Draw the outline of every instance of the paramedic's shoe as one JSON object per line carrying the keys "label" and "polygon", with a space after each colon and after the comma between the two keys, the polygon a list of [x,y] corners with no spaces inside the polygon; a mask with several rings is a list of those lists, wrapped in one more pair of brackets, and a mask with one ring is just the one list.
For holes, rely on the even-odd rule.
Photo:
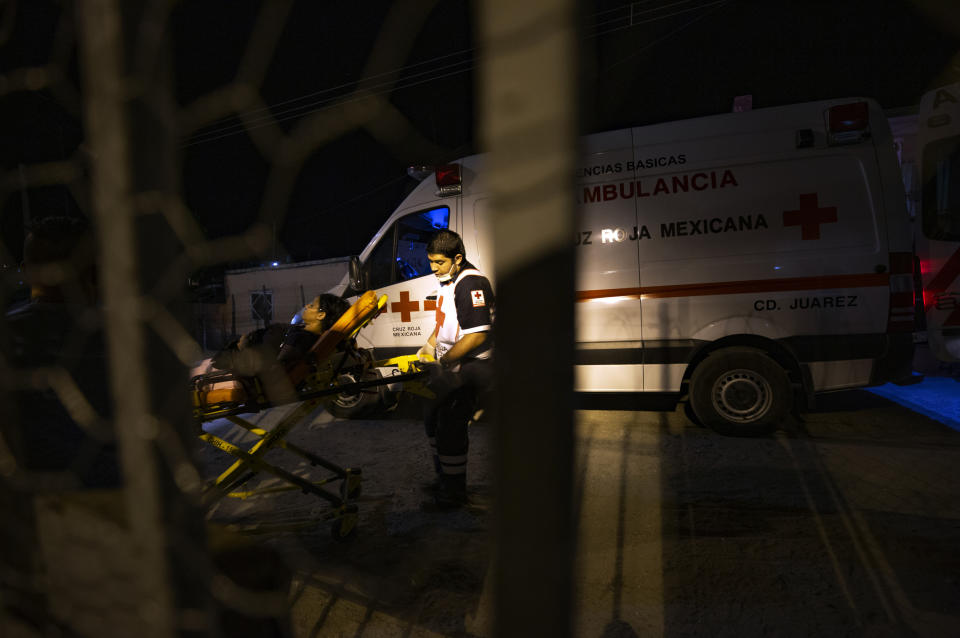
{"label": "paramedic's shoe", "polygon": [[433,510],[446,511],[460,508],[469,504],[466,488],[466,474],[458,475],[440,475],[439,489],[435,493],[432,503],[424,503],[424,509],[429,511]]}
{"label": "paramedic's shoe", "polygon": [[458,493],[452,493],[441,489],[438,493],[434,495],[434,505],[440,510],[448,510],[457,509],[469,505],[469,501],[466,492]]}
{"label": "paramedic's shoe", "polygon": [[425,512],[429,513],[440,512],[450,512],[465,509],[469,509],[470,503],[466,495],[459,496],[455,495],[448,495],[441,492],[434,495],[433,498],[421,502],[420,509]]}
{"label": "paramedic's shoe", "polygon": [[421,483],[421,488],[423,492],[432,496],[440,492],[442,488],[442,479],[438,473],[432,480]]}

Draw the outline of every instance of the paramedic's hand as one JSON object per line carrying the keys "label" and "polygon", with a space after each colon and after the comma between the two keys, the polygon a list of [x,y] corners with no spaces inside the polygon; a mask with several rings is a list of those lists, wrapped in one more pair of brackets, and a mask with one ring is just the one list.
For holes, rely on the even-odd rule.
{"label": "paramedic's hand", "polygon": [[419,361],[424,362],[435,362],[435,348],[428,343],[425,343],[417,352],[417,357]]}
{"label": "paramedic's hand", "polygon": [[428,387],[434,386],[442,382],[445,375],[445,372],[440,363],[432,360],[428,361],[421,360],[418,365],[419,371],[427,373],[424,382]]}

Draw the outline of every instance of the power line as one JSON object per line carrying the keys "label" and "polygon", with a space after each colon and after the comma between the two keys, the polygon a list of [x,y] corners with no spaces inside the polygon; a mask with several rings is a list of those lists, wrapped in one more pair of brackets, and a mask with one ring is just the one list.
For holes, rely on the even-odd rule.
{"label": "power line", "polygon": [[[288,108],[275,115],[271,111],[278,106],[294,103],[312,97],[326,94],[367,82],[372,79],[398,75],[404,71],[475,51],[475,47],[447,54],[361,79],[358,83],[346,83],[287,100],[276,105],[230,116],[241,119],[240,123],[232,124],[194,135],[182,146],[187,147],[224,138],[303,116],[307,114],[350,103],[373,96],[381,95],[454,76],[471,71],[477,65],[472,60],[465,60],[418,72],[398,82],[392,79],[379,82],[369,87],[361,94],[344,100],[342,94]],[[594,26],[603,26],[621,22],[626,19],[630,20],[629,24],[600,31],[585,37],[594,38],[614,32],[666,19],[689,12],[725,4],[731,0],[719,0],[638,21],[633,20],[633,16],[644,14],[687,3],[694,0],[682,0],[635,13],[632,6],[646,4],[646,2],[637,2],[594,14],[589,17],[629,9],[629,16],[605,21]],[[662,41],[716,10],[714,9],[664,36],[634,53],[635,55]],[[457,69],[438,75],[432,75],[448,69]]]}
{"label": "power line", "polygon": [[[666,40],[710,15],[733,0],[717,0],[697,7],[703,9],[709,7],[714,7],[702,15],[695,17],[677,28],[654,40],[625,58],[624,58],[610,66],[616,66],[652,47]],[[406,176],[400,176],[388,180],[365,191],[343,200],[321,210],[317,214],[326,214],[332,212],[359,200],[369,197],[382,190],[406,178]],[[451,72],[434,78],[426,78],[417,82],[395,88],[405,88],[465,72],[473,68],[472,64],[469,68]],[[637,26],[676,15],[689,12],[693,9],[687,9],[671,13],[656,19],[648,19],[630,26]],[[311,221],[310,219],[288,220],[287,226],[300,226]],[[598,37],[608,32],[622,30],[623,27],[619,27],[587,37]],[[354,98],[340,103],[344,104],[359,98]],[[678,2],[668,6],[675,6],[686,2]],[[226,133],[224,137],[236,133]],[[440,57],[450,57],[454,54]],[[632,4],[645,4],[646,3],[630,3]],[[455,53],[462,53],[468,50]]]}
{"label": "power line", "polygon": [[[609,29],[596,34],[591,37],[596,37],[623,30],[669,18],[678,15],[695,11],[699,11],[708,7],[726,4],[732,0],[716,0],[713,2],[709,2],[701,5],[680,10],[664,15],[640,21],[633,21],[629,24],[624,26]],[[694,20],[694,22],[707,16],[714,11],[710,11]],[[683,26],[681,30],[693,22]],[[663,39],[654,41],[655,44]],[[682,4],[685,2],[675,3],[676,4]],[[649,45],[643,48],[649,48]]]}
{"label": "power line", "polygon": [[[271,107],[267,107],[232,116],[244,120],[249,120],[250,116],[267,111],[266,115],[254,117],[252,121],[244,121],[194,135],[184,146],[191,146],[262,127],[274,123],[278,123],[332,106],[354,102],[356,98],[343,101],[335,96],[285,109],[275,115],[269,111],[277,106],[297,102],[313,96],[327,94],[340,89],[350,87],[357,83],[347,83],[287,100]],[[392,79],[372,85],[369,89],[377,89],[392,86],[388,91],[367,90],[365,95],[378,95],[449,77],[472,70],[476,65],[470,60],[465,60],[425,71],[421,71],[393,86],[394,82]],[[633,22],[633,5],[647,4],[638,2],[598,13],[592,16],[629,9],[630,16],[607,21],[593,26],[599,26],[621,22],[625,19],[631,19],[631,24],[610,29],[586,36],[592,38],[616,31],[664,19],[697,9],[698,7],[690,8],[649,19]],[[362,79],[360,83],[376,78],[395,75],[406,70],[455,56],[473,52],[475,47],[454,52]],[[410,82],[410,80],[439,71],[463,66],[460,70],[427,78],[423,81]],[[681,0],[653,9],[647,9],[636,14],[649,13],[680,4],[685,4],[693,0]],[[713,2],[700,7],[711,6],[719,2]],[[717,0],[721,3],[729,0]],[[266,122],[260,126],[257,122]]]}
{"label": "power line", "polygon": [[670,38],[715,12],[733,0],[719,0],[703,6],[715,6],[712,10],[696,17],[677,28],[658,38],[614,63],[607,66],[604,70],[604,72],[627,61],[639,55],[648,49]]}
{"label": "power line", "polygon": [[[337,210],[347,205],[372,195],[401,181],[409,179],[407,175],[400,175],[402,176],[392,178],[358,194],[316,211],[316,216],[326,214]],[[315,217],[303,218],[285,221],[284,229],[303,225],[315,221]]]}
{"label": "power line", "polygon": [[473,52],[474,48],[470,48],[445,54],[431,59],[397,68],[362,78],[357,81],[346,82],[338,85],[282,101],[270,106],[252,110],[245,113],[244,116],[257,114],[265,111],[269,111],[274,108],[316,96],[326,94],[343,89],[347,89],[367,81],[383,77],[397,74],[403,71],[451,57]]}
{"label": "power line", "polygon": [[[603,22],[599,22],[593,25],[594,28],[600,27],[606,25],[625,21],[629,21],[628,26],[634,26],[645,22],[634,22],[634,16],[638,16],[658,12],[670,7],[685,4],[696,1],[697,0],[680,0],[678,1],[656,7],[635,12],[633,8],[636,5],[641,5],[647,3],[634,2],[609,11],[621,11],[626,8],[630,10],[626,15],[610,19]],[[676,14],[672,13],[662,17],[669,17]],[[594,17],[600,14],[594,14]]]}
{"label": "power line", "polygon": [[308,110],[277,118],[270,118],[262,123],[254,126],[239,124],[228,128],[233,129],[211,137],[207,137],[187,143],[182,147],[187,147],[220,139],[293,119],[299,118],[307,114],[341,106],[366,99],[374,96],[388,94],[394,91],[407,88],[461,74],[471,70],[474,65],[459,70],[433,77],[429,77],[415,82],[404,83],[389,89],[356,95],[347,99],[333,99],[325,101],[319,106],[315,105]]}
{"label": "power line", "polygon": [[[262,127],[256,125],[263,121],[265,125],[281,122],[332,106],[349,103],[357,99],[342,100],[343,94],[281,110],[278,114],[270,113],[250,119],[250,115],[258,112],[269,111],[271,107],[232,116],[242,118],[242,122],[195,135],[185,146],[189,146],[223,137],[222,133],[232,134],[237,129],[250,130]],[[453,74],[470,70],[474,66],[470,60],[448,64],[428,71],[416,73],[394,86],[395,81],[391,79],[374,84],[365,89],[361,96],[377,95],[422,83],[409,81],[439,71],[470,65]],[[427,82],[451,75],[446,74],[439,76],[426,78]],[[303,96],[283,103],[297,102],[307,96]],[[382,75],[400,72],[396,70]],[[393,86],[386,90],[375,90]],[[311,95],[323,93],[322,90]]]}

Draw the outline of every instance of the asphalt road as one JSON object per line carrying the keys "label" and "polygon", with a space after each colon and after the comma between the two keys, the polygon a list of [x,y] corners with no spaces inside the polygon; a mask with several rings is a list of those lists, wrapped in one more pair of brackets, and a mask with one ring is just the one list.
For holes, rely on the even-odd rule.
{"label": "asphalt road", "polygon": [[[960,473],[960,432],[873,394],[860,390],[825,395],[816,411],[790,421],[773,437],[753,439],[726,438],[688,423],[680,411],[586,410],[577,413],[576,503],[578,510],[578,550],[574,560],[577,606],[571,613],[575,637],[679,636],[955,636],[960,625]],[[490,423],[473,427],[469,481],[475,507],[454,514],[423,511],[421,484],[432,477],[421,426],[409,413],[385,420],[338,422],[318,410],[289,439],[341,463],[362,466],[365,479],[357,537],[349,544],[332,541],[324,524],[286,532],[282,522],[314,517],[321,511],[312,497],[297,492],[218,505],[211,514],[216,521],[278,522],[255,536],[283,555],[294,577],[290,617],[294,636],[491,636],[489,579],[491,498]],[[225,465],[209,453],[205,458],[210,473]],[[268,428],[278,415],[263,412],[256,420]],[[308,477],[316,470],[294,463]],[[237,433],[215,423],[229,437]]]}
{"label": "asphalt road", "polygon": [[687,424],[678,413],[586,412],[580,414],[581,465],[583,474],[581,545],[578,560],[581,605],[575,621],[575,635],[752,636],[953,636],[960,624],[960,554],[955,550],[960,536],[960,481],[955,467],[960,458],[960,433],[866,392],[852,391],[821,397],[820,408],[769,439],[730,439]]}

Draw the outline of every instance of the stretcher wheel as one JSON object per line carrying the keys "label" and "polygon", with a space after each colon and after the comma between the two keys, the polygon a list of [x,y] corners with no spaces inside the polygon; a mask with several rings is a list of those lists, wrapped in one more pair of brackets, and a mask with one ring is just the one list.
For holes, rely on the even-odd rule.
{"label": "stretcher wheel", "polygon": [[691,378],[690,403],[695,414],[703,424],[722,434],[732,436],[757,436],[767,434],[775,430],[785,418],[793,402],[789,378],[786,371],[763,351],[752,348],[731,347],[719,350],[711,354],[696,367]]}
{"label": "stretcher wheel", "polygon": [[[337,418],[352,419],[359,418],[372,412],[380,403],[380,394],[376,386],[355,392],[342,392],[334,396],[327,404],[328,411]],[[374,370],[369,370],[361,375],[349,371],[341,373],[338,377],[338,384],[345,385],[362,381],[368,381],[381,378],[378,372]]]}
{"label": "stretcher wheel", "polygon": [[356,512],[347,512],[341,517],[333,521],[331,525],[331,536],[334,540],[344,542],[353,538],[357,532],[356,526],[358,518]]}
{"label": "stretcher wheel", "polygon": [[340,492],[341,498],[345,501],[355,501],[362,495],[362,482],[360,470],[347,470],[347,474],[340,484]]}

